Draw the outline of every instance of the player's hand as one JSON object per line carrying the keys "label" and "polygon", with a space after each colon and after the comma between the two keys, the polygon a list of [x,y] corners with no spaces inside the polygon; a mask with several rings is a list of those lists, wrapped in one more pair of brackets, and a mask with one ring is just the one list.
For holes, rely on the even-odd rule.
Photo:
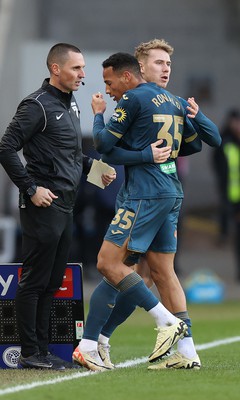
{"label": "player's hand", "polygon": [[106,103],[104,99],[103,100],[103,96],[99,91],[97,94],[93,94],[92,96],[92,100],[91,104],[94,115],[98,113],[104,113],[106,109]]}
{"label": "player's hand", "polygon": [[153,157],[155,163],[164,163],[169,157],[171,153],[171,146],[159,147],[161,148],[157,147],[160,146],[163,142],[163,140],[161,139],[151,144],[151,146]]}
{"label": "player's hand", "polygon": [[198,105],[195,101],[194,97],[188,98],[188,101],[189,106],[187,106],[187,108],[189,112],[187,115],[189,118],[195,118],[195,117],[199,110],[199,106]]}
{"label": "player's hand", "polygon": [[116,171],[115,173],[109,174],[103,174],[102,177],[102,181],[104,185],[105,186],[109,186],[116,178]]}
{"label": "player's hand", "polygon": [[58,198],[59,197],[55,195],[49,189],[42,187],[38,186],[36,192],[32,197],[31,195],[31,200],[35,206],[40,207],[48,207],[52,204],[53,200]]}

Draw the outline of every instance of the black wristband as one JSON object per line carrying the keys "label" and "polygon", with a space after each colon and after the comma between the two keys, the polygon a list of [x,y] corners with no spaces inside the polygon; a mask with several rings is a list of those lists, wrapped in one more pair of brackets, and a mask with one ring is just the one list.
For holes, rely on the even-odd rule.
{"label": "black wristband", "polygon": [[29,197],[31,197],[35,194],[37,189],[37,185],[33,185],[29,187],[26,192],[27,193]]}

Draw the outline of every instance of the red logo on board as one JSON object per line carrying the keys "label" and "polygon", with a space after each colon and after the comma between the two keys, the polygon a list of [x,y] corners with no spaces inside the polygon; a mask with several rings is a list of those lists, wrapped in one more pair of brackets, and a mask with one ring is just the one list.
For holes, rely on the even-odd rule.
{"label": "red logo on board", "polygon": [[56,292],[54,297],[69,298],[73,297],[73,276],[72,269],[70,268],[66,268],[63,279],[62,284],[58,291]]}

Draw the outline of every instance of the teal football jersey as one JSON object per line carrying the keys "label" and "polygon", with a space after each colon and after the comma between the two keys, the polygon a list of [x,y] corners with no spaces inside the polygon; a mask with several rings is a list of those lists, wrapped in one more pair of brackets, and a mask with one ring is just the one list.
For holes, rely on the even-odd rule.
{"label": "teal football jersey", "polygon": [[152,143],[159,139],[163,139],[162,146],[170,145],[172,149],[171,158],[162,164],[148,163],[126,166],[125,193],[130,199],[143,199],[171,197],[183,197],[182,187],[177,175],[175,160],[177,158],[182,139],[182,134],[189,131],[189,136],[193,135],[195,131],[192,124],[188,124],[185,110],[178,98],[167,91],[152,83],[143,83],[134,89],[127,91],[122,97],[109,121],[102,130],[101,125],[97,123],[97,116],[95,116],[95,120],[93,132],[95,147],[101,153],[108,153],[116,145],[129,150],[143,150]]}

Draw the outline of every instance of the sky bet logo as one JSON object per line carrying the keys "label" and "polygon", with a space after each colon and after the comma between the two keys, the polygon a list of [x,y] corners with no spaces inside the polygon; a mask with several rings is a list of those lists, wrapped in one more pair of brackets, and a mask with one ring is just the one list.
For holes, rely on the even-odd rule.
{"label": "sky bet logo", "polygon": [[13,265],[6,265],[2,266],[1,265],[0,274],[0,299],[14,299],[15,297],[17,287],[18,279],[18,270],[19,268]]}
{"label": "sky bet logo", "polygon": [[[18,280],[21,274],[21,267],[16,265],[1,265],[0,274],[0,299],[14,299],[16,294]],[[56,292],[55,297],[60,298],[73,298],[73,273],[72,269],[67,267],[65,273],[62,284],[60,289]]]}
{"label": "sky bet logo", "polygon": [[7,294],[12,281],[14,277],[14,274],[13,276],[12,274],[7,277],[6,278],[6,282],[3,276],[1,274],[0,277],[0,288],[1,292],[0,293],[1,297],[7,296],[5,295]]}

